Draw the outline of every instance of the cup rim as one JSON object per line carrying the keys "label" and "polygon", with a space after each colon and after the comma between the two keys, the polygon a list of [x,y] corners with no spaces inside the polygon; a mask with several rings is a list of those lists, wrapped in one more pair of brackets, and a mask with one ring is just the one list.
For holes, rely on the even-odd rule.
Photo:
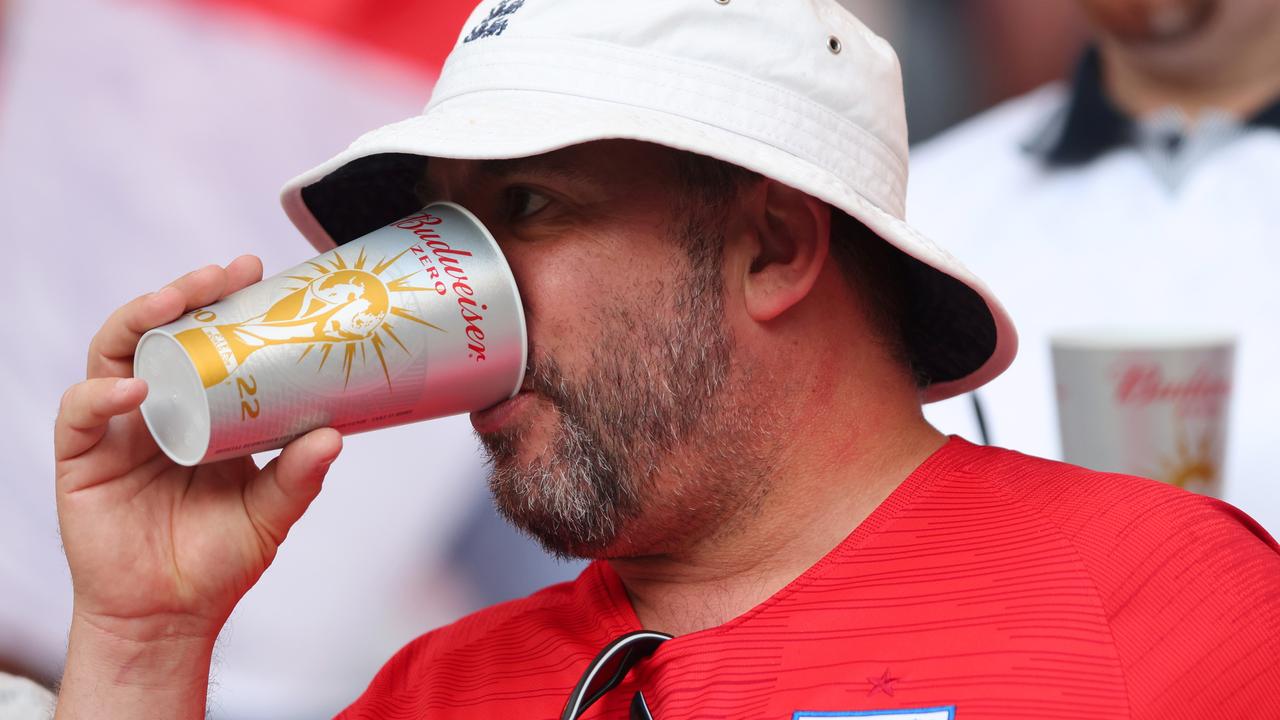
{"label": "cup rim", "polygon": [[496,239],[484,223],[473,213],[462,205],[449,201],[434,201],[424,207],[424,212],[433,208],[447,208],[457,213],[470,222],[472,227],[477,230],[481,237],[488,245],[493,257],[503,270],[502,277],[513,299],[517,325],[519,329],[520,363],[513,387],[505,400],[513,399],[521,390],[528,367],[529,344],[527,320],[525,315],[523,299],[510,264]]}
{"label": "cup rim", "polygon": [[1236,333],[1220,328],[1188,326],[1095,326],[1065,329],[1050,334],[1050,346],[1055,349],[1078,350],[1170,350],[1231,349],[1238,343],[1238,337]]}

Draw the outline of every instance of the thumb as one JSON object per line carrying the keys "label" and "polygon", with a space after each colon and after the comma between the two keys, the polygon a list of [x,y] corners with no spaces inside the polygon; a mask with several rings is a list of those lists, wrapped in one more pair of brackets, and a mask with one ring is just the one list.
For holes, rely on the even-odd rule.
{"label": "thumb", "polygon": [[338,431],[328,428],[313,431],[289,443],[280,455],[269,463],[245,488],[245,507],[250,519],[260,532],[265,532],[278,545],[283,542],[289,530],[318,494],[327,471],[342,449],[342,436]]}

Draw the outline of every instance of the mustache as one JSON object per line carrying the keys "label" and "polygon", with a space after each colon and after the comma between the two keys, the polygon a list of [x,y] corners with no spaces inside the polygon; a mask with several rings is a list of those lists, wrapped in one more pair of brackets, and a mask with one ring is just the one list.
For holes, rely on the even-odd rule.
{"label": "mustache", "polygon": [[567,408],[572,402],[571,396],[566,379],[557,362],[551,356],[542,354],[530,344],[524,379],[521,387],[521,391],[529,391],[543,396],[560,408]]}

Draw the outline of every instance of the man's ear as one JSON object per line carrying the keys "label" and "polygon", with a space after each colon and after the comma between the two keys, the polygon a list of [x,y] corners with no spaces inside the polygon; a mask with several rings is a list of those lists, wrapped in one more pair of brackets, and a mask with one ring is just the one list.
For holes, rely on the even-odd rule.
{"label": "man's ear", "polygon": [[802,192],[772,180],[767,180],[754,188],[749,204],[749,213],[754,222],[754,242],[744,249],[751,253],[743,281],[744,297],[748,314],[759,323],[773,320],[804,299],[813,288],[828,257],[831,226],[831,210],[827,204]]}

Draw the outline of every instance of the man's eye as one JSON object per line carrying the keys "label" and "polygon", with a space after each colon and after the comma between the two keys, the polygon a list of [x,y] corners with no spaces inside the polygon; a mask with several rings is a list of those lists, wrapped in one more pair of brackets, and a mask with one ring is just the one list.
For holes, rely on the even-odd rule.
{"label": "man's eye", "polygon": [[514,188],[508,191],[508,219],[513,220],[519,220],[532,216],[544,208],[551,200],[538,192],[525,188]]}

